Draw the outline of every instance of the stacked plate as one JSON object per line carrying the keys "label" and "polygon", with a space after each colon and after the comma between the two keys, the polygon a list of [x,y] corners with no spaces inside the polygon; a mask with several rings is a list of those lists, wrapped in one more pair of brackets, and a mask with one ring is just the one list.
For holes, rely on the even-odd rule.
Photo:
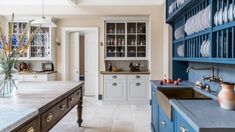
{"label": "stacked plate", "polygon": [[184,45],[181,45],[177,47],[177,53],[179,57],[184,57]]}
{"label": "stacked plate", "polygon": [[184,5],[184,3],[188,0],[176,0],[170,4],[168,11],[169,15],[171,15],[173,13],[175,13],[173,12],[177,10],[175,9],[182,7],[180,6]]}
{"label": "stacked plate", "polygon": [[201,45],[200,52],[203,58],[204,57],[211,57],[210,50],[211,52],[211,44],[210,40],[204,40]]}
{"label": "stacked plate", "polygon": [[214,18],[214,24],[217,26],[222,24],[225,23],[233,21],[235,17],[235,4],[233,7],[233,4],[228,5],[230,6],[225,6],[223,10],[223,8],[219,8],[221,9],[215,13]]}
{"label": "stacked plate", "polygon": [[211,11],[210,9],[211,5],[208,6],[204,9],[199,12],[193,16],[191,17],[186,21],[184,29],[187,35],[190,35],[197,32],[202,31],[206,29],[211,27],[210,23],[211,19]]}
{"label": "stacked plate", "polygon": [[183,38],[184,36],[184,26],[181,26],[177,28],[174,33],[175,39]]}

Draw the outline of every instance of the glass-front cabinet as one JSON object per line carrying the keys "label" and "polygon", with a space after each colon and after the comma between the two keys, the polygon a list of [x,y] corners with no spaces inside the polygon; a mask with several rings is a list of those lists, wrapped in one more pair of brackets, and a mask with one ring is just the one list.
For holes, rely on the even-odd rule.
{"label": "glass-front cabinet", "polygon": [[[27,52],[21,56],[20,57],[19,59],[22,60],[47,60],[51,61],[53,60],[53,56],[52,55],[54,51],[52,50],[54,49],[53,47],[55,43],[55,35],[54,37],[55,32],[54,28],[44,27],[46,28],[40,28],[40,30],[33,39],[33,40],[31,43],[30,47],[29,47]],[[28,23],[28,21],[21,21],[17,22],[18,21],[14,22],[14,26],[13,33],[16,37],[19,40],[22,34]],[[30,29],[30,33],[29,31],[28,35],[33,32],[36,28],[36,27],[31,26]],[[8,28],[9,30],[10,23],[9,21],[8,24]]]}
{"label": "glass-front cabinet", "polygon": [[106,21],[105,24],[105,59],[111,59],[109,60],[116,59],[138,59],[142,58],[143,59],[147,59],[147,37],[148,39],[147,32],[147,22],[145,21],[132,21],[128,22],[124,21]]}

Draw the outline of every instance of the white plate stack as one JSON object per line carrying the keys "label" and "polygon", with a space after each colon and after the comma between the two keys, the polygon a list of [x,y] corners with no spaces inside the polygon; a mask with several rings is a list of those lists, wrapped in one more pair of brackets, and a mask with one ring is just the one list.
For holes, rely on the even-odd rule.
{"label": "white plate stack", "polygon": [[179,39],[184,37],[184,26],[181,26],[177,28],[174,33],[175,39]]}
{"label": "white plate stack", "polygon": [[184,57],[184,45],[181,45],[177,47],[177,53],[179,57]]}
{"label": "white plate stack", "polygon": [[204,9],[199,12],[193,16],[191,17],[186,21],[184,29],[187,35],[190,35],[197,32],[202,31],[211,27],[210,23],[211,19],[211,5],[208,6]]}
{"label": "white plate stack", "polygon": [[211,57],[210,50],[211,52],[211,43],[209,39],[205,40],[204,40],[201,45],[200,52],[203,58],[204,57]]}
{"label": "white plate stack", "polygon": [[232,2],[229,6],[225,6],[223,10],[223,8],[219,8],[221,9],[215,13],[214,18],[214,23],[216,26],[221,25],[224,23],[230,22],[234,20],[235,16],[235,5],[233,6]]}

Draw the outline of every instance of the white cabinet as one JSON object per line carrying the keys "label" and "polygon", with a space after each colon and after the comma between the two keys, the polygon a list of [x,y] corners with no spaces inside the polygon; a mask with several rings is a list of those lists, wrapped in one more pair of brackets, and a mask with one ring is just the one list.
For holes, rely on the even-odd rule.
{"label": "white cabinet", "polygon": [[56,73],[51,73],[53,74],[21,74],[18,76],[18,80],[21,81],[55,81],[56,79]]}
{"label": "white cabinet", "polygon": [[122,75],[118,75],[112,74],[114,75],[104,75],[104,101],[117,101],[129,103],[147,103],[149,99],[149,75],[127,75],[129,74]]}
{"label": "white cabinet", "polygon": [[149,76],[147,75],[127,75],[127,101],[137,101],[146,102],[148,101],[149,81]]}
{"label": "white cabinet", "polygon": [[126,76],[124,75],[105,75],[104,78],[104,100],[107,101],[125,101],[126,99]]}

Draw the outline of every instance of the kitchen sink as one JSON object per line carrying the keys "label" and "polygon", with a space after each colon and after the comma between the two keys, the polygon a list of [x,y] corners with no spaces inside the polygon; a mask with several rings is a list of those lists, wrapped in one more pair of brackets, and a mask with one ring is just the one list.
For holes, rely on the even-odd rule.
{"label": "kitchen sink", "polygon": [[157,90],[157,96],[158,102],[161,108],[166,114],[169,118],[171,121],[172,119],[172,110],[171,106],[169,102],[170,99],[187,100],[208,100],[212,99],[196,91],[192,88],[187,88],[183,87],[185,88],[161,88]]}

